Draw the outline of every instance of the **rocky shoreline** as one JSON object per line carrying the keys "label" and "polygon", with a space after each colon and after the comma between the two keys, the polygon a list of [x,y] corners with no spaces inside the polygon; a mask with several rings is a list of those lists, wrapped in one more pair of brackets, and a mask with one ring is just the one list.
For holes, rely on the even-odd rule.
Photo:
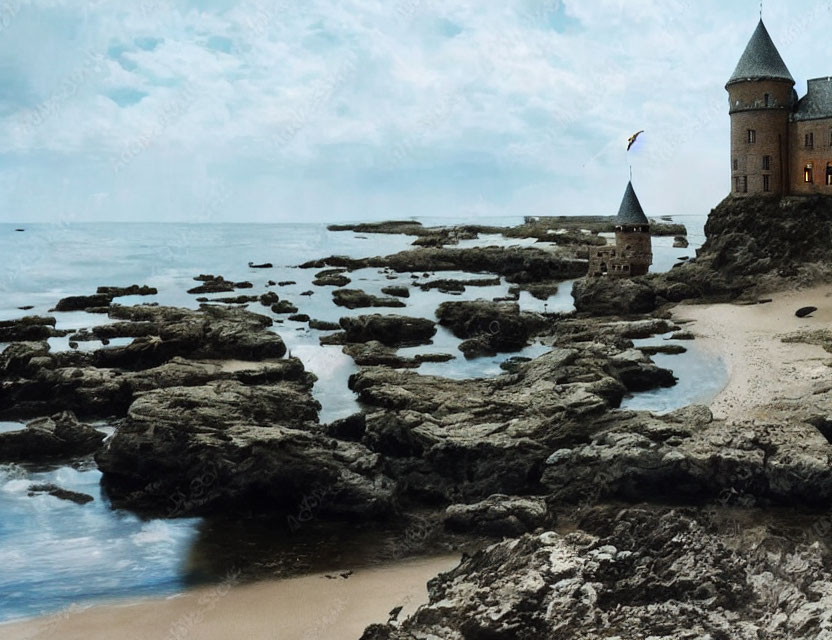
{"label": "rocky shoreline", "polygon": [[[564,281],[585,275],[584,242],[606,223],[587,219],[557,235],[545,218],[500,233],[509,237],[538,237],[551,247],[446,247],[495,228],[427,228],[408,222],[343,227],[354,232],[414,234],[421,248],[361,259],[332,256],[303,263],[299,269],[317,269],[314,286],[332,287],[334,304],[357,311],[336,323],[317,321],[280,295],[214,275],[199,275],[191,295],[220,294],[251,288],[250,295],[208,299],[196,309],[114,302],[120,295],[154,295],[149,287],[101,287],[95,294],[58,300],[55,309],[105,313],[110,323],[69,332],[49,315],[0,322],[0,341],[10,344],[0,353],[0,420],[30,420],[25,429],[0,434],[0,461],[17,463],[66,462],[93,454],[111,505],[153,517],[285,517],[288,529],[308,521],[403,522],[402,554],[461,545],[471,552],[458,567],[429,583],[430,603],[405,620],[367,629],[366,640],[409,638],[526,638],[579,636],[589,638],[811,638],[832,631],[832,553],[765,518],[783,506],[826,511],[832,503],[832,384],[818,384],[810,395],[769,406],[767,421],[715,419],[708,407],[691,406],[662,415],[619,409],[625,395],[672,386],[677,378],[632,341],[682,331],[669,310],[681,300],[753,299],[766,289],[826,277],[830,249],[824,234],[803,241],[800,254],[776,249],[801,231],[792,223],[809,205],[797,203],[783,215],[780,232],[726,240],[725,227],[751,224],[768,204],[753,202],[747,211],[728,200],[713,212],[706,228],[708,240],[695,258],[664,274],[622,281],[578,280],[573,291],[577,314],[526,312],[513,299],[444,300],[431,319],[405,314],[411,290],[453,293],[506,282],[545,299]],[[320,343],[340,347],[359,367],[348,381],[362,412],[324,425],[312,390],[316,380],[274,330],[283,313],[321,332]],[[517,353],[534,341],[550,348],[538,358],[510,360],[497,377],[458,380],[416,372],[421,363]],[[391,277],[409,273],[411,286],[391,285],[380,296],[347,286],[356,272],[370,267]],[[728,534],[723,515],[739,508],[758,517],[756,547]],[[440,328],[460,340],[457,353],[399,354],[402,348],[430,345]],[[48,339],[102,340],[101,349],[53,351]],[[87,423],[98,418],[116,427],[109,439]],[[792,338],[828,345],[826,332]],[[442,271],[466,272],[467,278],[442,278]],[[417,522],[431,534],[408,537]],[[778,586],[777,599],[767,589],[773,579]],[[129,344],[111,346],[105,341],[127,339]],[[815,215],[830,224],[820,204]]]}

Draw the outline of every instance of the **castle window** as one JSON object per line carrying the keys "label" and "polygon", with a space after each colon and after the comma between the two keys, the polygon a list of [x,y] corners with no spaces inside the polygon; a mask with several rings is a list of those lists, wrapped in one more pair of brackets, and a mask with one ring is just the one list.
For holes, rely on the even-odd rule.
{"label": "castle window", "polygon": [[756,141],[756,130],[751,129],[747,129],[747,139],[748,143],[755,143]]}
{"label": "castle window", "polygon": [[748,189],[748,177],[743,175],[742,180],[742,191],[743,193],[747,193]]}
{"label": "castle window", "polygon": [[832,129],[830,129],[829,134],[829,146],[832,146]]}
{"label": "castle window", "polygon": [[733,169],[734,171],[738,170],[738,161],[739,160],[735,159],[733,161]]}
{"label": "castle window", "polygon": [[832,186],[832,162],[831,162],[827,164],[826,173],[826,185],[828,186]]}
{"label": "castle window", "polygon": [[804,183],[813,183],[813,163],[808,163],[804,168]]}
{"label": "castle window", "polygon": [[770,170],[771,158],[771,156],[763,156],[762,166],[763,170]]}
{"label": "castle window", "polygon": [[768,107],[769,105],[769,94],[767,93],[765,94],[764,95],[764,106]]}
{"label": "castle window", "polygon": [[809,148],[813,148],[814,142],[813,133],[809,133],[805,134],[805,147]]}
{"label": "castle window", "polygon": [[765,192],[769,192],[770,190],[770,176],[768,175],[764,175],[763,178],[763,191]]}

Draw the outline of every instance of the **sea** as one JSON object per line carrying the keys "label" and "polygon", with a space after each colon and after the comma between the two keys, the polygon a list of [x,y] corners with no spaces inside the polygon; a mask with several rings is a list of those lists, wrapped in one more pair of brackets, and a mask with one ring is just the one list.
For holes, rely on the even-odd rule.
{"label": "sea", "polygon": [[[61,297],[94,293],[98,286],[149,285],[158,288],[158,296],[117,298],[119,304],[153,303],[197,308],[196,296],[185,293],[199,274],[216,274],[235,281],[250,280],[255,288],[238,291],[243,295],[273,290],[313,318],[330,321],[367,312],[334,306],[329,288],[311,285],[316,269],[297,269],[302,262],[331,255],[362,257],[384,255],[411,248],[412,236],[329,231],[323,224],[178,224],[174,223],[4,224],[0,225],[0,320],[41,313],[56,316],[58,328],[81,329],[110,321],[106,316],[81,312],[54,313],[49,311]],[[101,475],[91,460],[68,466],[0,465],[0,622],[59,612],[103,601],[178,593],[215,572],[202,570],[215,564],[207,557],[221,548],[223,568],[234,564],[236,553],[279,552],[280,541],[198,518],[144,519],[126,511],[111,508],[99,487]],[[303,323],[285,320],[272,328],[283,338],[291,355],[296,356],[318,377],[313,393],[322,406],[322,423],[349,415],[361,409],[346,382],[357,366],[336,346],[320,346],[320,333]],[[689,351],[680,355],[656,355],[654,361],[673,370],[679,381],[675,387],[628,396],[624,407],[663,412],[712,398],[727,382],[727,372],[720,358],[699,349],[695,342],[684,342]],[[499,375],[501,362],[511,356],[537,357],[548,349],[537,342],[518,353],[466,360],[458,350],[459,340],[440,326],[432,345],[402,350],[403,354],[448,352],[458,357],[446,363],[424,363],[417,371],[464,380]],[[499,286],[469,288],[459,296],[412,288],[405,307],[394,312],[430,318],[441,301],[505,297],[509,285],[503,281]],[[672,217],[688,227],[689,248],[672,248],[673,237],[654,237],[654,271],[667,271],[683,257],[692,257],[704,240],[705,215]],[[527,311],[569,312],[574,309],[568,280],[546,301],[522,292],[518,303]],[[362,269],[349,274],[353,287],[380,296],[382,287],[411,282],[410,274],[398,274],[394,280],[379,269]],[[32,483],[49,483],[94,496],[94,501],[82,506],[46,495],[27,495]],[[497,234],[461,241],[459,247],[535,245],[535,239],[507,239]],[[522,223],[520,217],[482,219],[417,218],[425,225],[472,223],[508,226]],[[68,350],[68,338],[50,338],[52,350]],[[669,334],[638,342],[642,344],[668,343]],[[436,277],[471,278],[469,273],[443,272]],[[19,423],[0,422],[0,432],[23,427]],[[268,280],[295,282],[287,286],[266,288]],[[79,349],[100,349],[99,342],[81,342]],[[272,269],[251,269],[249,263],[273,263]],[[109,433],[114,429],[104,421],[95,426]],[[251,309],[268,314],[270,310],[255,303]],[[326,558],[317,558],[312,564],[326,567]],[[364,544],[361,537],[351,540],[356,547]],[[111,346],[130,341],[113,339]],[[299,295],[313,289],[312,296]]]}

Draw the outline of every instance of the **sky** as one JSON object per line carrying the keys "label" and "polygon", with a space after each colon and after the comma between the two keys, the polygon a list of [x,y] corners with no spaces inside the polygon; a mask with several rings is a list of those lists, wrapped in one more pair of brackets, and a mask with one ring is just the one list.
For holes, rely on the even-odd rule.
{"label": "sky", "polygon": [[[436,217],[452,219],[515,215],[615,214],[632,167],[634,185],[648,215],[705,214],[729,192],[729,123],[725,85],[760,17],[757,0],[404,0],[3,0],[0,4],[0,222],[151,221],[214,222],[291,222]],[[804,95],[807,78],[832,75],[832,59],[825,54],[832,20],[832,0],[767,1],[763,19]],[[627,138],[640,128],[646,131],[630,153],[625,152]]]}

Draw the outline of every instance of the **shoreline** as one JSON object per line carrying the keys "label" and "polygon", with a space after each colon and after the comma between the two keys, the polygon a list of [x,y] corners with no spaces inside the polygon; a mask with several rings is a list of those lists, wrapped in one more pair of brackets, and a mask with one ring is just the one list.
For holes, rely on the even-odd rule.
{"label": "shoreline", "polygon": [[59,637],[63,640],[111,640],[114,628],[124,637],[175,640],[191,637],[203,640],[225,640],[233,637],[270,640],[356,639],[369,624],[387,622],[389,613],[394,607],[403,606],[398,618],[402,620],[428,601],[426,582],[440,573],[453,569],[460,561],[457,553],[406,560],[386,565],[356,569],[353,573],[327,572],[293,577],[280,580],[237,584],[237,575],[232,571],[221,583],[188,590],[173,596],[111,602],[73,607],[40,617],[0,623],[0,635],[6,640],[35,640]]}
{"label": "shoreline", "polygon": [[[781,292],[770,295],[772,301],[764,304],[742,305],[727,303],[697,305],[683,304],[673,308],[673,319],[692,321],[688,327],[694,334],[699,345],[722,359],[728,371],[728,383],[708,404],[715,417],[734,421],[743,419],[764,417],[763,406],[779,399],[795,399],[810,394],[815,383],[830,376],[830,369],[823,363],[832,359],[832,355],[817,345],[782,342],[781,338],[791,333],[819,329],[832,326],[832,285],[823,285],[796,291]],[[797,318],[794,314],[797,309],[806,306],[815,306],[819,309],[808,318]]]}

